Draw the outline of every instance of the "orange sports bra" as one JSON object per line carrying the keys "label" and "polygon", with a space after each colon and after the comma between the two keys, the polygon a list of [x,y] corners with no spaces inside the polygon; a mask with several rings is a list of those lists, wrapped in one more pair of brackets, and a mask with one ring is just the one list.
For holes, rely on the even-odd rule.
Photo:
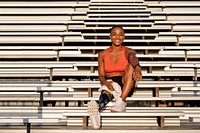
{"label": "orange sports bra", "polygon": [[104,68],[106,73],[120,72],[124,72],[128,63],[128,60],[126,59],[125,52],[125,48],[123,45],[119,60],[115,63],[110,60],[110,49],[112,48],[108,47],[110,48],[107,48],[105,57],[104,62]]}

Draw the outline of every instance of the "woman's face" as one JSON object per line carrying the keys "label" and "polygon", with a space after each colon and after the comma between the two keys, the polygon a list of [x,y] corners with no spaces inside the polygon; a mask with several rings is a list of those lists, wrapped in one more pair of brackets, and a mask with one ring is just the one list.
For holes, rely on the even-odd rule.
{"label": "woman's face", "polygon": [[124,30],[119,27],[117,27],[113,29],[112,30],[110,34],[110,39],[112,43],[113,44],[117,46],[122,45],[122,44],[124,41],[125,35],[124,34]]}
{"label": "woman's face", "polygon": [[125,35],[123,29],[119,28],[121,27],[117,27],[113,29],[112,30],[110,34],[110,38],[112,43],[113,44],[117,46],[122,45],[123,41],[124,41]]}

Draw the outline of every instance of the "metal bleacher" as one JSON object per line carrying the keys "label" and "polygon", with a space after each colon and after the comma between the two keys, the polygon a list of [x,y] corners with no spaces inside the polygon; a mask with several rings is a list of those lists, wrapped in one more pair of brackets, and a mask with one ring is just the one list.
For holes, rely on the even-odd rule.
{"label": "metal bleacher", "polygon": [[98,101],[100,84],[98,77],[98,65],[97,61],[98,53],[110,46],[109,32],[108,29],[115,25],[121,25],[124,27],[126,34],[124,45],[136,50],[142,69],[143,77],[142,81],[136,83],[134,92],[132,96],[127,98],[127,113],[112,113],[108,110],[113,103],[111,103],[101,112],[102,127],[99,132],[107,132],[111,130],[114,132],[133,132],[144,133],[152,131],[154,133],[162,131],[164,133],[171,132],[192,133],[199,132],[200,112],[200,81],[200,38],[200,2],[197,0],[188,1],[168,0],[71,0],[67,1],[63,0],[44,0],[40,1],[36,0],[13,0],[11,1],[0,1],[0,132],[5,133],[14,132],[19,133],[23,132],[46,133],[53,132],[57,133],[72,132],[98,132],[99,130],[93,130],[90,125],[90,121],[87,111],[87,102],[91,100]]}

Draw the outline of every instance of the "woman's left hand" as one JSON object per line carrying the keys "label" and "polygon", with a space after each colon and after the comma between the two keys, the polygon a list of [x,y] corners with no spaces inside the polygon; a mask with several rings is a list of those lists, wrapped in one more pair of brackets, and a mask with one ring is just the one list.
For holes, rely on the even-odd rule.
{"label": "woman's left hand", "polygon": [[137,82],[142,80],[142,76],[141,67],[137,66],[134,71],[134,80]]}

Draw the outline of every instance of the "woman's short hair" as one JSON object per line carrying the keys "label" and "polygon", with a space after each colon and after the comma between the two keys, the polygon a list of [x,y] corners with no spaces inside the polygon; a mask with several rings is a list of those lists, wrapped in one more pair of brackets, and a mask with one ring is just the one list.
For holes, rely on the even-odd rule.
{"label": "woman's short hair", "polygon": [[125,32],[122,26],[119,25],[115,25],[113,26],[109,29],[109,33],[111,33],[114,28],[120,28]]}

